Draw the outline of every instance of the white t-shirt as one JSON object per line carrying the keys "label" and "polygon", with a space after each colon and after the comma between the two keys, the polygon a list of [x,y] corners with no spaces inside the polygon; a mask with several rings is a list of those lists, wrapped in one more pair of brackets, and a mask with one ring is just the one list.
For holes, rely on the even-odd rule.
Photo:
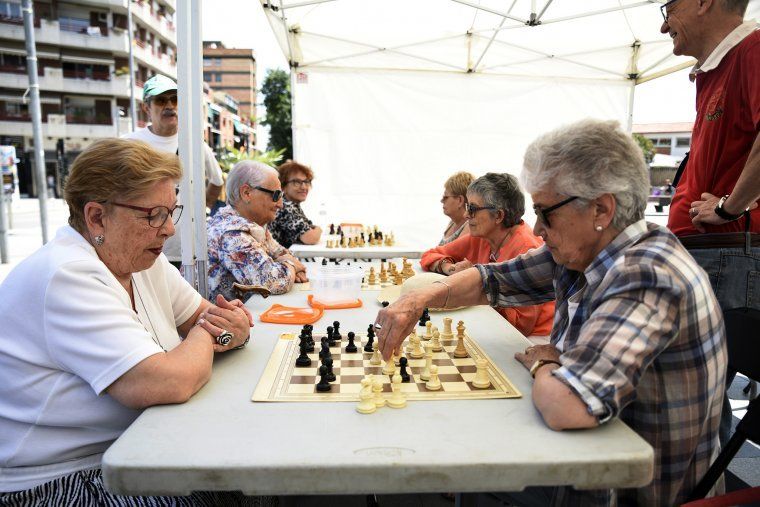
{"label": "white t-shirt", "polygon": [[17,266],[0,286],[0,454],[0,492],[16,491],[30,488],[72,472],[99,466],[102,454],[141,412],[122,406],[103,390],[146,357],[174,348],[180,343],[176,327],[191,318],[201,302],[201,297],[161,255],[151,268],[133,275],[136,314],[127,292],[96,255],[94,248],[72,227],[60,228],[55,238]]}
{"label": "white t-shirt", "polygon": [[[150,131],[148,127],[123,135],[122,138],[127,139],[136,139],[146,142],[159,151],[170,153],[177,153],[178,145],[178,134],[170,136],[159,136]],[[210,147],[204,142],[204,163],[205,177],[207,182],[217,186],[222,186],[224,182],[221,169]],[[164,245],[164,254],[172,261],[181,261],[181,255],[180,228],[176,227],[176,232],[172,237],[168,238]]]}

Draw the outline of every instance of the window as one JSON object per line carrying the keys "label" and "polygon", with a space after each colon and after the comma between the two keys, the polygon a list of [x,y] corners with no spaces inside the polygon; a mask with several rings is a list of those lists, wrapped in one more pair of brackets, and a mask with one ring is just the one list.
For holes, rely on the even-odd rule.
{"label": "window", "polygon": [[216,73],[215,76],[215,81],[217,82],[221,82],[222,80],[222,74],[220,73]]}
{"label": "window", "polygon": [[212,79],[213,73],[205,72],[203,74],[203,80],[207,82],[210,82]]}
{"label": "window", "polygon": [[5,1],[0,1],[0,19],[7,19],[18,20],[23,19],[21,10],[21,6],[19,2]]}
{"label": "window", "polygon": [[203,61],[203,66],[205,67],[213,65],[213,62],[211,58],[204,58]]}
{"label": "window", "polygon": [[690,138],[686,137],[678,137],[676,140],[676,146],[679,147],[689,147],[690,145]]}

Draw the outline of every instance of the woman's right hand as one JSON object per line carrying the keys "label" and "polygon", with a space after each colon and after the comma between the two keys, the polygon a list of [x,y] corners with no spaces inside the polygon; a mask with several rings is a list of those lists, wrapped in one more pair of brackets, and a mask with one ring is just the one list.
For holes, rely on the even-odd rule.
{"label": "woman's right hand", "polygon": [[230,350],[243,345],[247,342],[250,335],[252,325],[246,312],[241,308],[230,303],[222,296],[218,295],[216,301],[217,304],[209,306],[199,317],[198,324],[211,334],[213,337],[217,337],[224,331],[230,332],[233,336],[229,344],[225,346],[215,343],[214,346],[214,352],[221,352]]}
{"label": "woman's right hand", "polygon": [[446,274],[450,275],[458,272],[463,271],[473,266],[473,264],[469,260],[465,259],[452,265],[451,266],[450,271]]}

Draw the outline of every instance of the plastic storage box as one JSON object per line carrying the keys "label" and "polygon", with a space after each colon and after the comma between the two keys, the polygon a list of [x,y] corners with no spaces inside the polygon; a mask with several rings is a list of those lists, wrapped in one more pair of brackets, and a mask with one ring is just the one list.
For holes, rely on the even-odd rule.
{"label": "plastic storage box", "polygon": [[308,271],[309,278],[314,300],[325,305],[334,305],[354,303],[359,300],[363,275],[363,270],[356,266],[316,266]]}

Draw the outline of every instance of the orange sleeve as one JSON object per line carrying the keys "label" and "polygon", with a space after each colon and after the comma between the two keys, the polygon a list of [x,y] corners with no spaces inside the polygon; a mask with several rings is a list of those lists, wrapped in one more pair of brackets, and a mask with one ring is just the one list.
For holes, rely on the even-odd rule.
{"label": "orange sleeve", "polygon": [[469,235],[461,236],[455,240],[445,245],[435,247],[423,253],[420,262],[422,269],[426,271],[430,271],[432,266],[440,260],[449,259],[454,262],[462,261],[472,249],[471,243],[474,238]]}

